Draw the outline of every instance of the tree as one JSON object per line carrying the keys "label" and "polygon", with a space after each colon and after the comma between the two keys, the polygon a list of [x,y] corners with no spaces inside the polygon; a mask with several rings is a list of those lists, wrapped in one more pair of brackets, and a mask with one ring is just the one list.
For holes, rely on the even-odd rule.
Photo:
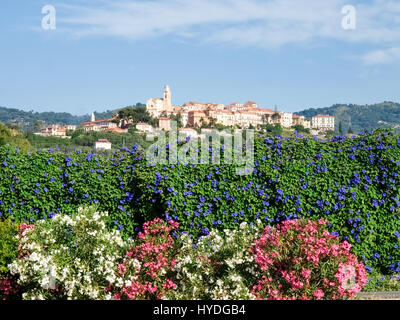
{"label": "tree", "polygon": [[351,125],[348,130],[348,134],[353,134],[353,131]]}
{"label": "tree", "polygon": [[8,144],[17,147],[23,152],[27,152],[30,150],[31,146],[28,140],[23,138],[23,136],[19,132],[15,135],[13,135],[9,128],[2,123],[0,121],[0,146]]}
{"label": "tree", "polygon": [[178,114],[174,115],[172,114],[170,117],[170,118],[172,121],[176,121],[177,123],[177,127],[178,129],[183,127],[182,118],[181,114]]}
{"label": "tree", "polygon": [[292,127],[294,128],[292,129],[294,129],[299,133],[308,133],[308,134],[310,133],[310,129],[306,129],[303,125],[296,125]]}
{"label": "tree", "polygon": [[34,131],[36,131],[36,132],[40,130],[41,126],[40,126],[39,122],[36,121],[34,124]]}
{"label": "tree", "polygon": [[[120,110],[118,113],[118,116],[116,122],[121,122],[124,126],[128,126],[128,124],[135,124],[139,122],[145,122],[151,124],[149,125],[153,125],[157,124],[157,120],[151,117],[151,116],[148,112],[145,106],[136,104],[138,105],[134,106],[130,106]],[[166,112],[165,114],[164,112],[162,116],[166,116]]]}
{"label": "tree", "polygon": [[340,120],[339,125],[339,134],[343,134],[342,120],[341,122]]}
{"label": "tree", "polygon": [[272,135],[273,136],[279,136],[282,134],[283,130],[281,125],[279,124],[263,124],[265,125],[260,125],[260,128],[266,130],[266,132]]}

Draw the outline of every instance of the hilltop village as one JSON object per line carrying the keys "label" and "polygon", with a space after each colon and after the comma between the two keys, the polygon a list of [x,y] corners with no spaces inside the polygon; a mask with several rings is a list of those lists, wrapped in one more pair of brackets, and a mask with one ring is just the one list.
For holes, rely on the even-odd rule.
{"label": "hilltop village", "polygon": [[168,131],[169,126],[168,123],[171,118],[171,116],[175,118],[179,117],[184,127],[199,128],[211,122],[220,124],[227,127],[238,127],[243,129],[251,127],[255,128],[260,125],[267,124],[279,124],[285,128],[289,128],[293,126],[300,125],[307,129],[312,129],[324,131],[334,130],[335,126],[335,121],[334,117],[326,115],[318,115],[313,117],[311,121],[302,116],[293,113],[280,111],[275,111],[271,109],[261,108],[253,101],[249,101],[244,104],[237,102],[228,105],[212,103],[188,102],[181,106],[173,106],[172,101],[171,88],[167,85],[164,90],[163,98],[151,98],[146,103],[146,109],[153,118],[159,119],[159,127]]}
{"label": "hilltop village", "polygon": [[[172,104],[172,96],[170,87],[166,84],[162,98],[151,98],[147,100],[145,108],[149,116],[153,119],[152,124],[141,121],[136,123],[129,119],[121,119],[118,113],[110,119],[96,120],[94,113],[92,113],[91,120],[83,123],[79,126],[65,125],[66,126],[55,125],[47,126],[34,134],[46,137],[70,138],[66,131],[74,131],[79,128],[86,132],[97,132],[128,133],[128,130],[133,127],[140,133],[152,132],[159,129],[169,131],[171,127],[171,120],[179,121],[180,125],[179,132],[197,136],[196,129],[217,127],[238,128],[244,129],[251,128],[259,128],[266,125],[279,125],[283,128],[289,129],[296,126],[301,126],[309,130],[311,134],[320,134],[329,131],[335,131],[335,117],[327,115],[318,115],[309,120],[304,117],[294,113],[275,110],[259,107],[255,102],[251,101],[244,103],[235,102],[229,105],[211,103],[189,102],[179,106]],[[105,149],[111,149],[111,143],[103,138],[102,141],[97,141],[97,145]]]}

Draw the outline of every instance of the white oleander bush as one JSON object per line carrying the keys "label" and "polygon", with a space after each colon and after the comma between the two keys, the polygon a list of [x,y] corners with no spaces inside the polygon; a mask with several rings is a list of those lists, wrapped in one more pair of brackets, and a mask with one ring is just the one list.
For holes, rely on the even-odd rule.
{"label": "white oleander bush", "polygon": [[255,299],[254,295],[250,293],[252,286],[256,283],[260,276],[261,272],[254,260],[253,255],[248,251],[252,244],[259,235],[262,229],[261,223],[251,226],[246,223],[242,223],[239,230],[225,230],[221,232],[213,229],[208,236],[202,237],[199,241],[195,242],[187,235],[182,236],[184,243],[176,260],[175,271],[176,276],[175,283],[178,284],[176,290],[170,290],[164,298],[174,300],[195,300],[199,299],[206,300],[242,300]]}
{"label": "white oleander bush", "polygon": [[23,299],[74,299],[85,300],[90,299],[103,300],[112,299],[112,295],[105,289],[116,281],[115,271],[128,244],[123,241],[119,231],[107,231],[106,226],[107,213],[100,213],[96,211],[96,207],[79,208],[77,215],[71,217],[67,215],[56,215],[53,219],[40,221],[33,226],[29,226],[25,224],[20,227],[19,239],[20,243],[20,256],[9,267],[12,274],[19,276],[19,285],[24,288]]}

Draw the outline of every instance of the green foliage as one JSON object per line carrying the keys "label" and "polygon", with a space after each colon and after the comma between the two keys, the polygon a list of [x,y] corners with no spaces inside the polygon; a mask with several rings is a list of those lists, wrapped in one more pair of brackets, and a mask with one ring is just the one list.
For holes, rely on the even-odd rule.
{"label": "green foliage", "polygon": [[398,124],[400,123],[400,104],[386,101],[384,102],[375,104],[367,105],[343,104],[336,104],[330,107],[324,108],[312,108],[297,113],[310,119],[319,114],[325,114],[335,116],[336,131],[339,132],[339,126],[342,122],[342,134],[347,131],[349,126],[352,126],[352,131],[357,134],[366,130],[373,130],[379,128],[385,128],[394,127],[398,128]]}
{"label": "green foliage", "polygon": [[13,134],[12,132],[7,126],[0,122],[0,146],[4,145],[9,144],[13,146],[18,147],[21,151],[25,153],[30,150],[31,146],[28,140],[24,139],[21,134],[17,132]]}
{"label": "green foliage", "polygon": [[[33,130],[36,122],[37,126],[48,124],[46,125],[57,124],[61,124],[65,125],[67,124],[78,125],[82,123],[90,120],[90,115],[76,116],[68,113],[62,112],[40,112],[42,113],[31,111],[28,112],[16,109],[0,107],[0,122],[16,124],[20,124],[24,130]],[[115,115],[115,111],[110,110],[100,113],[95,112],[96,120],[106,119],[110,118]]]}
{"label": "green foliage", "polygon": [[144,148],[148,147],[150,143],[146,141],[145,136],[142,135],[133,130],[128,131],[128,133],[100,132],[85,132],[81,129],[80,129],[70,133],[71,139],[62,139],[55,137],[44,137],[35,135],[32,133],[27,133],[26,137],[29,141],[34,149],[58,148],[63,151],[71,151],[75,148],[87,151],[93,151],[95,142],[99,139],[108,139],[112,144],[112,149],[119,149],[123,147],[132,147],[137,144]]}
{"label": "green foliage", "polygon": [[339,134],[343,134],[343,130],[342,121],[339,121],[339,127],[338,131],[339,129]]}
{"label": "green foliage", "polygon": [[310,134],[310,129],[306,129],[304,126],[300,125],[296,125],[291,128],[295,129],[298,133],[305,133]]}
{"label": "green foliage", "polygon": [[8,268],[8,264],[10,264],[17,257],[18,251],[18,241],[17,239],[18,229],[17,225],[14,224],[8,219],[4,221],[0,221],[0,274],[5,274],[9,272]]}
{"label": "green foliage", "polygon": [[148,112],[147,111],[145,106],[143,105],[135,105],[137,106],[132,106],[121,109],[118,113],[118,120],[126,123],[130,123],[134,125],[139,122],[145,122],[154,125],[158,124],[157,120],[152,118]]}
{"label": "green foliage", "polygon": [[365,287],[363,291],[369,292],[390,291],[400,291],[400,276],[399,274],[395,275],[386,275],[386,276],[377,272],[373,272],[373,273],[369,275],[369,280],[366,287]]}
{"label": "green foliage", "polygon": [[303,138],[255,138],[254,170],[250,175],[238,176],[235,170],[244,166],[239,164],[197,164],[155,165],[149,164],[138,150],[116,152],[110,155],[87,154],[76,151],[64,154],[51,150],[22,155],[9,146],[0,148],[0,213],[17,221],[36,221],[53,215],[59,212],[66,214],[75,212],[79,206],[99,203],[99,210],[109,212],[107,223],[109,228],[121,228],[125,238],[133,237],[137,231],[137,227],[154,218],[176,219],[180,224],[180,231],[187,231],[194,237],[207,234],[211,228],[224,229],[237,229],[241,222],[253,223],[260,218],[265,225],[273,225],[286,219],[301,218],[314,219],[325,218],[330,222],[329,231],[337,233],[341,240],[348,240],[353,246],[354,253],[360,258],[367,259],[366,264],[384,274],[394,272],[392,265],[400,261],[400,239],[396,235],[400,230],[400,194],[399,190],[400,158],[399,137],[392,132],[379,131],[354,138],[336,137],[325,141]]}
{"label": "green foliage", "polygon": [[279,124],[266,124],[258,126],[263,130],[266,130],[266,132],[273,136],[281,136],[283,131],[283,129],[281,125]]}

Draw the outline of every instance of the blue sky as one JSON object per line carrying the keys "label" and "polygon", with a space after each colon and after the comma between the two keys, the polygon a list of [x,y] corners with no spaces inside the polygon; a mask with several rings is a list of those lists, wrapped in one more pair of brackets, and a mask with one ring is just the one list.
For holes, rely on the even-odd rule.
{"label": "blue sky", "polygon": [[[400,1],[396,0],[192,0],[28,0],[2,0],[0,7],[0,105],[26,110],[68,112],[75,114],[83,114],[126,106],[162,95],[163,85],[170,84],[174,104],[179,105],[189,101],[224,103],[254,101],[262,107],[271,108],[276,104],[281,111],[298,111],[311,107],[326,107],[336,103],[370,104],[385,101],[400,101]],[[44,5],[53,5],[56,10],[56,30],[44,30],[41,26]],[[341,9],[346,5],[353,5],[356,10],[356,30],[343,30],[341,23],[344,16]]]}

